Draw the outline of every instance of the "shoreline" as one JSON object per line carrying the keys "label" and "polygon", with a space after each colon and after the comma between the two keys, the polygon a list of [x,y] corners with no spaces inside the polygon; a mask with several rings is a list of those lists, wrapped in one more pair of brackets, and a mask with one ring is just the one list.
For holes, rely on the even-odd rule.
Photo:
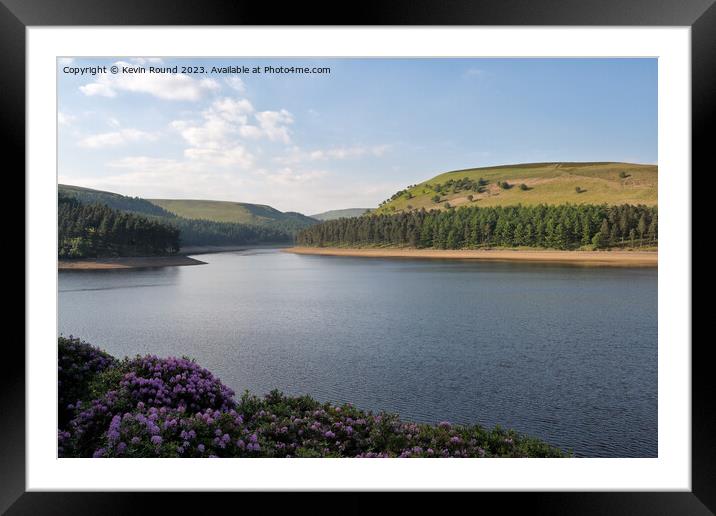
{"label": "shoreline", "polygon": [[205,246],[192,246],[182,247],[179,252],[180,255],[189,255],[208,254],[251,250],[258,249],[282,249],[292,246],[287,243],[276,243],[274,244],[239,245],[237,246],[213,246],[209,245]]}
{"label": "shoreline", "polygon": [[406,258],[474,260],[493,261],[515,261],[572,264],[591,266],[642,267],[658,267],[658,252],[654,251],[572,251],[550,250],[451,250],[400,248],[346,248],[292,247],[280,251],[298,254],[309,255],[357,257],[376,258]]}
{"label": "shoreline", "polygon": [[201,265],[207,263],[184,255],[173,255],[171,256],[133,257],[85,258],[87,259],[58,260],[58,270],[106,270],[129,269],[175,266],[182,266]]}

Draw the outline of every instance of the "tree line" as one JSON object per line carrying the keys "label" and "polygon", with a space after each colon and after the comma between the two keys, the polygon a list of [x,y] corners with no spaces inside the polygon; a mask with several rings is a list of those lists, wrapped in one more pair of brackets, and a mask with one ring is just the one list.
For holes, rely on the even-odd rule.
{"label": "tree line", "polygon": [[152,220],[178,228],[181,233],[182,245],[189,246],[216,245],[248,245],[260,243],[291,242],[297,231],[317,221],[296,212],[285,212],[280,220],[262,220],[260,224],[252,224],[210,221],[212,220],[186,218],[171,212],[140,197],[131,197],[113,193],[79,188],[59,184],[59,195],[74,199],[85,205],[98,204],[105,205],[112,209],[146,217]]}
{"label": "tree line", "polygon": [[476,248],[497,246],[512,247],[522,246],[561,249],[625,247],[654,246],[658,240],[658,208],[641,205],[566,205],[555,205],[476,207],[464,207],[445,211],[424,209],[396,214],[366,215],[360,217],[332,220],[304,229],[297,234],[296,243],[303,246],[359,246],[386,245],[444,249]]}
{"label": "tree line", "polygon": [[63,185],[59,185],[58,190],[59,194],[65,197],[73,198],[82,203],[87,205],[96,204],[106,205],[110,208],[124,212],[130,212],[142,215],[151,215],[172,218],[176,215],[140,197],[131,197],[113,193]]}
{"label": "tree line", "polygon": [[58,197],[58,256],[68,258],[120,256],[150,256],[176,253],[181,246],[193,246],[252,245],[266,243],[283,243],[292,241],[292,235],[284,228],[265,227],[236,223],[228,223],[172,216],[142,215],[136,212],[127,212],[112,208],[103,203],[85,203],[72,196],[66,196],[60,193]]}
{"label": "tree line", "polygon": [[275,243],[286,243],[292,241],[292,236],[287,230],[276,228],[251,225],[238,223],[218,222],[200,219],[189,219],[181,217],[177,217],[166,222],[179,229],[181,236],[182,245],[186,246],[225,245],[247,245]]}
{"label": "tree line", "polygon": [[84,204],[72,198],[60,195],[58,199],[58,256],[69,258],[145,255],[163,255],[176,253],[180,248],[179,229],[145,217],[115,210],[103,204]]}

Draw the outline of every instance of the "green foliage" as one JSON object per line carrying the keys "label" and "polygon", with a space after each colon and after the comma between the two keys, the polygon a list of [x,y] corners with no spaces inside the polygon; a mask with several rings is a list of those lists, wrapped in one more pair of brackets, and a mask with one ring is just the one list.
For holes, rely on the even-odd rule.
{"label": "green foliage", "polygon": [[345,209],[337,210],[332,210],[318,214],[310,215],[311,218],[321,221],[332,220],[345,217],[354,217],[363,215],[371,212],[373,210],[369,208],[349,208]]}
{"label": "green foliage", "polygon": [[58,337],[58,420],[60,428],[64,428],[73,416],[75,409],[80,402],[89,400],[91,396],[91,386],[98,376],[103,374],[107,371],[112,371],[117,362],[112,356],[91,345],[76,338],[71,337]]}
{"label": "green foliage", "polygon": [[[466,203],[466,195],[472,193],[482,206],[508,206],[519,203],[535,205],[542,204],[558,205],[567,203],[657,205],[658,171],[656,166],[613,162],[585,163],[554,162],[498,166],[451,171],[439,175],[426,182],[406,188],[415,197],[408,201],[405,195],[395,196],[376,210],[380,213],[388,213],[392,205],[399,211],[409,202],[413,207],[429,209],[436,203],[448,201],[455,205]],[[527,185],[531,195],[526,196],[521,184]],[[505,189],[500,187],[504,183],[519,187]],[[440,200],[432,201],[434,194],[440,195]],[[575,186],[580,186],[582,193],[576,193]],[[630,180],[626,181],[620,172],[625,173]]]}
{"label": "green foliage", "polygon": [[605,248],[608,244],[608,237],[599,230],[592,239],[593,246],[597,249]]}
{"label": "green foliage", "polygon": [[172,218],[176,216],[161,207],[139,197],[130,197],[114,193],[73,186],[60,184],[58,187],[58,194],[63,197],[74,199],[85,205],[98,204],[105,205],[112,209],[136,214]]}
{"label": "green foliage", "polygon": [[314,219],[295,212],[282,212],[270,206],[255,204],[225,201],[203,200],[168,199],[151,199],[152,203],[160,206],[175,216],[187,219],[223,223],[240,224],[277,231],[290,235],[303,228],[316,223]]}
{"label": "green foliage", "polygon": [[[236,401],[233,391],[192,360],[149,356],[119,361],[79,340],[70,345],[60,344],[60,364],[75,364],[81,375],[74,375],[58,386],[61,398],[71,391],[80,402],[75,406],[68,424],[58,428],[58,451],[60,457],[120,457],[129,458],[162,457],[471,457],[568,457],[561,450],[535,438],[500,428],[486,429],[479,425],[453,425],[447,422],[431,425],[402,421],[397,414],[365,411],[348,404],[321,403],[308,396],[287,396],[275,390],[261,398],[246,392]],[[83,357],[91,362],[90,374],[85,372]]]}
{"label": "green foliage", "polygon": [[622,205],[618,206],[565,204],[557,206],[541,205],[532,206],[462,207],[445,211],[423,209],[387,215],[382,214],[328,221],[306,229],[297,235],[297,244],[308,246],[407,246],[442,249],[469,249],[494,246],[516,247],[523,246],[562,249],[576,249],[582,246],[595,245],[600,248],[625,244],[632,233],[656,245],[658,236],[657,207]]}
{"label": "green foliage", "polygon": [[[316,220],[294,212],[281,212],[269,206],[218,201],[174,200],[149,200],[101,191],[66,185],[59,185],[58,189],[60,198],[69,198],[85,205],[101,204],[124,213],[141,216],[158,223],[173,227],[180,230],[181,246],[232,245],[246,245],[290,242],[297,231],[316,223]],[[69,244],[65,256],[87,256],[87,242],[81,240]]]}
{"label": "green foliage", "polygon": [[[291,242],[293,233],[300,227],[307,227],[303,222],[291,222],[294,216],[316,223],[316,221],[299,214],[285,213],[287,219],[262,226],[237,223],[185,218],[166,211],[143,199],[61,185],[58,200],[58,224],[59,238],[58,255],[63,258],[95,257],[170,254],[179,250],[179,246],[238,245]],[[113,209],[110,205],[95,203],[93,199],[110,200],[113,206],[124,207]],[[169,241],[165,248],[161,248],[163,234]],[[71,196],[64,195],[69,191]]]}
{"label": "green foliage", "polygon": [[64,258],[104,257],[108,256],[163,255],[176,253],[179,249],[179,229],[160,223],[147,217],[118,211],[101,204],[85,205],[73,198],[60,195],[58,202],[58,256]]}

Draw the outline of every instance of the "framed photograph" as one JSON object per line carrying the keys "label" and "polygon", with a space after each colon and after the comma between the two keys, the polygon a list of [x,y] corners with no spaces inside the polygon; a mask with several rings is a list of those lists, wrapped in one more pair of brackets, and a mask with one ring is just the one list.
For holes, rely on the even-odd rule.
{"label": "framed photograph", "polygon": [[716,10],[712,1],[619,4],[611,2],[518,3],[482,2],[369,4],[350,19],[213,2],[200,8],[161,2],[139,7],[107,2],[2,1],[3,73],[0,82],[10,150],[24,163],[26,210],[26,350],[10,350],[15,367],[4,376],[1,508],[11,514],[134,510],[132,496],[109,491],[413,491],[526,492],[538,512],[708,514],[716,508],[711,390],[705,353],[691,341],[691,170],[706,159],[705,127],[713,113]]}

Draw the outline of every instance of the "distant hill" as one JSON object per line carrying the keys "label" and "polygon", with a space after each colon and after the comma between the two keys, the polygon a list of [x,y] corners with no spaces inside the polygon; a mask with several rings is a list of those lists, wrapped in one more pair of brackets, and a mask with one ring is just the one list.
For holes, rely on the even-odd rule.
{"label": "distant hill", "polygon": [[[85,205],[102,204],[112,209],[131,214],[140,214],[163,224],[168,224],[180,230],[181,247],[224,246],[283,243],[291,242],[296,232],[319,221],[297,213],[289,212],[283,213],[269,206],[240,203],[225,203],[217,201],[184,201],[160,200],[173,208],[171,211],[163,208],[157,202],[137,197],[130,197],[115,193],[68,185],[59,184],[58,189],[58,197],[73,199]],[[244,218],[247,222],[231,221],[230,217],[221,219],[217,206],[224,206],[224,212],[231,212],[224,205],[237,205],[252,215]],[[213,205],[218,218],[212,219],[210,210],[196,210],[203,205]],[[234,208],[234,212],[240,211]]]}
{"label": "distant hill", "polygon": [[120,194],[70,185],[58,184],[58,193],[63,196],[75,199],[84,204],[92,204],[97,203],[104,204],[113,209],[127,212],[173,218],[175,215],[152,203],[142,198],[125,196]]}
{"label": "distant hill", "polygon": [[[564,162],[560,163],[539,163],[497,166],[453,171],[444,173],[396,193],[376,210],[377,213],[390,213],[420,209],[446,209],[445,202],[454,208],[465,205],[474,206],[531,205],[543,203],[553,205],[568,203],[577,204],[641,204],[652,206],[657,204],[658,180],[658,169],[656,165],[648,165],[613,162],[580,163]],[[470,194],[474,200],[467,199]]]}
{"label": "distant hill", "polygon": [[128,256],[153,256],[173,254],[180,250],[180,230],[173,224],[162,223],[163,218],[152,216],[144,216],[111,208],[106,205],[94,203],[84,204],[75,197],[60,194],[58,201],[58,258],[72,258]]}
{"label": "distant hill", "polygon": [[187,218],[223,222],[247,224],[256,226],[278,228],[288,231],[295,231],[309,226],[316,223],[316,220],[296,212],[282,212],[268,205],[263,205],[225,201],[203,200],[168,199],[148,199],[149,202],[173,214]]}
{"label": "distant hill", "polygon": [[348,208],[346,209],[332,210],[310,216],[311,218],[316,219],[322,221],[333,220],[341,218],[347,218],[359,216],[363,215],[367,211],[374,211],[370,208]]}

